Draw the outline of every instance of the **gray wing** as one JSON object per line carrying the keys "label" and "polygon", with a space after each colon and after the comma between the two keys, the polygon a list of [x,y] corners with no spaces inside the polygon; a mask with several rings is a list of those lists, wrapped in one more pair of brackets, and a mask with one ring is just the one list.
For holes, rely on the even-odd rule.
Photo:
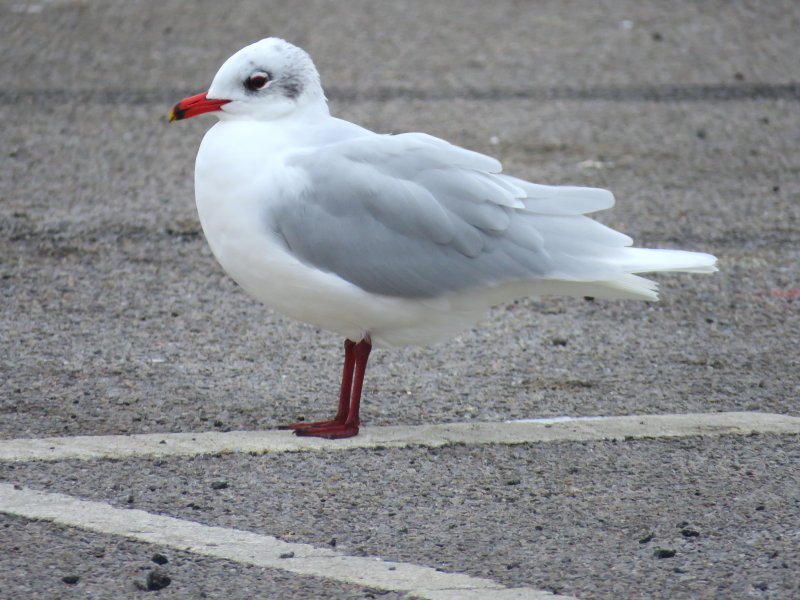
{"label": "gray wing", "polygon": [[286,165],[305,171],[308,183],[302,194],[272,207],[268,225],[283,239],[289,251],[305,263],[338,276],[371,293],[411,298],[429,298],[449,292],[540,278],[599,279],[596,265],[587,267],[584,255],[596,245],[621,247],[630,243],[630,239],[580,214],[613,205],[611,193],[599,189],[540,186],[500,174],[501,166],[495,159],[454,146],[431,136],[416,134],[366,136],[294,154]]}

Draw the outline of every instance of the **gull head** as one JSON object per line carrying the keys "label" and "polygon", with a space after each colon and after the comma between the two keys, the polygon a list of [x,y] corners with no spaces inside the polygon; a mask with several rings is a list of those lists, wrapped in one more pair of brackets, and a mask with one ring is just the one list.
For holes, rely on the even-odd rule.
{"label": "gull head", "polygon": [[302,49],[278,38],[266,38],[241,49],[224,62],[215,76],[208,91],[182,100],[173,107],[169,116],[170,121],[184,119],[205,113],[213,113],[221,119],[258,120],[273,120],[283,118],[301,110],[313,109],[327,111],[327,106],[318,73],[309,55]]}

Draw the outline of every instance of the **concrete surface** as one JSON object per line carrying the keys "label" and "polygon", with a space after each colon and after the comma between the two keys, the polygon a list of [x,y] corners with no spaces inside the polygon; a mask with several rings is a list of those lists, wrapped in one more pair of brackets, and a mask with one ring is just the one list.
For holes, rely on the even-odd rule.
{"label": "concrete surface", "polygon": [[[564,596],[554,596],[547,592],[522,588],[507,589],[493,581],[406,563],[384,561],[374,557],[347,556],[333,549],[280,540],[274,537],[223,527],[208,526],[193,521],[152,514],[129,508],[115,508],[106,503],[80,500],[68,495],[26,489],[18,485],[0,484],[0,500],[5,512],[35,520],[42,519],[56,523],[140,540],[179,550],[188,549],[194,554],[230,559],[247,564],[287,571],[304,576],[335,578],[345,582],[391,592],[400,590],[420,600],[450,600],[454,597],[464,600],[573,600]],[[151,582],[147,588],[156,587]]]}
{"label": "concrete surface", "polygon": [[[334,539],[337,551],[356,556],[376,556],[489,579],[510,587],[526,586],[584,598],[747,598],[753,593],[770,598],[793,598],[800,573],[797,469],[800,453],[797,436],[760,435],[742,440],[739,436],[669,440],[537,444],[526,446],[458,446],[396,450],[353,450],[346,453],[287,453],[252,456],[225,455],[153,460],[37,462],[1,465],[4,479],[34,489],[109,502],[118,508],[133,508],[206,524],[273,535],[283,540],[328,548]],[[658,550],[675,551],[671,558],[657,558]],[[213,489],[217,481],[226,481],[226,488]]]}
{"label": "concrete surface", "polygon": [[[85,531],[38,521],[1,515],[0,539],[4,548],[11,551],[3,553],[3,599],[56,598],[67,600],[142,598],[229,598],[233,600],[250,600],[267,597],[315,600],[321,598],[401,600],[405,595],[332,582],[328,579],[305,576],[300,578],[284,572],[196,554],[114,536]],[[170,584],[160,590],[145,591],[149,573],[158,571],[168,574]],[[72,576],[79,578],[75,584],[65,584],[61,579]],[[152,560],[159,554],[168,560],[160,566]]]}
{"label": "concrete surface", "polygon": [[[443,345],[375,354],[366,378],[363,417],[367,425],[414,425],[543,417],[753,411],[800,415],[800,336],[800,118],[800,10],[796,2],[594,2],[446,1],[124,2],[2,0],[0,7],[0,412],[0,438],[268,429],[299,418],[326,418],[334,408],[342,340],[263,310],[222,274],[203,241],[193,206],[192,173],[195,150],[208,123],[200,119],[167,126],[165,115],[173,101],[205,89],[222,60],[245,43],[277,34],[303,46],[316,58],[334,113],[380,131],[422,130],[502,159],[507,171],[536,181],[604,186],[615,192],[619,205],[597,217],[633,236],[639,245],[704,250],[719,256],[721,271],[713,276],[661,276],[662,303],[530,299],[495,309],[484,324]],[[796,436],[763,436],[524,445],[372,450],[256,457],[215,456],[3,466],[6,481],[113,503],[134,494],[136,508],[320,545],[335,535],[353,551],[584,598],[792,598],[800,595],[798,465]],[[0,589],[21,589],[30,598],[142,596],[133,584],[153,547],[115,538],[4,516],[3,543],[19,550],[0,556]],[[163,597],[290,597],[341,598],[374,596],[371,590],[185,555]],[[221,471],[245,482],[220,495],[205,483]],[[61,582],[67,568],[93,577],[90,589]],[[100,563],[84,550],[95,543],[117,545]],[[654,544],[677,553],[659,560]]]}

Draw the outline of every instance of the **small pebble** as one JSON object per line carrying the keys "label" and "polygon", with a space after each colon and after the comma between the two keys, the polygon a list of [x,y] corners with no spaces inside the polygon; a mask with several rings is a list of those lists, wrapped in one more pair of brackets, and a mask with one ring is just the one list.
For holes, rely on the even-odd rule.
{"label": "small pebble", "polygon": [[229,487],[229,485],[227,481],[216,481],[211,483],[211,487],[212,489],[217,490],[225,489]]}
{"label": "small pebble", "polygon": [[280,554],[279,558],[284,559],[294,558],[295,554],[294,552],[288,552]]}
{"label": "small pebble", "polygon": [[169,562],[166,556],[160,553],[156,553],[151,557],[151,561],[159,565],[163,565]]}
{"label": "small pebble", "polygon": [[671,558],[676,555],[676,551],[672,549],[664,549],[660,548],[655,550],[654,555],[657,558],[662,559]]}
{"label": "small pebble", "polygon": [[167,587],[171,582],[171,578],[163,571],[159,569],[153,569],[148,575],[146,589],[149,591],[157,591]]}
{"label": "small pebble", "polygon": [[80,577],[76,575],[69,575],[62,578],[62,582],[67,583],[65,584],[73,585],[78,583],[80,579]]}
{"label": "small pebble", "polygon": [[699,537],[700,533],[697,531],[693,529],[689,528],[682,528],[681,533],[684,537],[688,538],[693,537]]}
{"label": "small pebble", "polygon": [[649,533],[644,537],[638,540],[640,544],[645,544],[650,542],[651,541],[656,537],[653,533]]}

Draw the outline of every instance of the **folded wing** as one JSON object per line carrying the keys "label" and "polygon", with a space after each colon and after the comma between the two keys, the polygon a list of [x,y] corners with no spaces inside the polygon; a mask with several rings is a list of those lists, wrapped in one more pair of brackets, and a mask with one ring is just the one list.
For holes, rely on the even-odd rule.
{"label": "folded wing", "polygon": [[272,207],[267,223],[296,257],[310,266],[334,274],[371,293],[408,298],[430,298],[454,292],[527,282],[536,283],[568,282],[615,285],[618,280],[624,288],[642,288],[628,297],[654,298],[653,284],[629,274],[657,270],[713,270],[714,259],[708,255],[687,252],[628,248],[633,240],[583,215],[614,205],[612,193],[594,188],[541,186],[501,174],[501,164],[496,160],[424,134],[413,133],[392,136],[368,135],[294,154],[286,165],[298,169],[307,183],[301,196]]}

